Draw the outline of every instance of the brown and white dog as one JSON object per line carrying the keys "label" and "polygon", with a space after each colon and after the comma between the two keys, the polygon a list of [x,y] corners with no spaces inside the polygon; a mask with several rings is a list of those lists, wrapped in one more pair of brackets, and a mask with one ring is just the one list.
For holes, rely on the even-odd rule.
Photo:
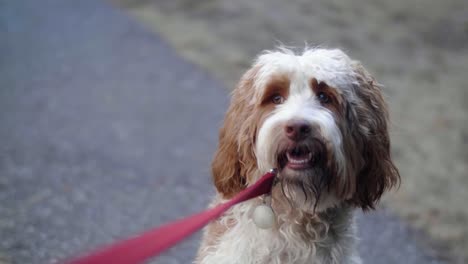
{"label": "brown and white dog", "polygon": [[352,211],[357,208],[374,209],[383,192],[399,183],[399,174],[391,159],[389,137],[387,127],[388,118],[387,107],[381,92],[381,87],[359,62],[352,60],[339,49],[307,49],[299,55],[284,47],[274,51],[264,52],[244,75],[232,95],[232,100],[220,133],[219,146],[212,164],[212,171],[217,193],[212,205],[222,203],[254,182],[271,168],[279,168],[278,182],[272,190],[271,205],[276,214],[276,225],[270,229],[260,229],[253,223],[252,214],[255,207],[262,203],[262,198],[256,198],[233,207],[229,212],[207,227],[195,263],[204,264],[250,264],[311,263],[322,264],[361,263],[357,250],[356,227]]}

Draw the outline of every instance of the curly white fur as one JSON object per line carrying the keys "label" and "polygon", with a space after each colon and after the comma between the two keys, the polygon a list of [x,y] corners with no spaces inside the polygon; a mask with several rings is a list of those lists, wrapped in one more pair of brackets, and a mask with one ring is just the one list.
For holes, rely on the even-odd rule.
{"label": "curly white fur", "polygon": [[[256,198],[235,206],[219,219],[207,227],[195,263],[200,264],[361,264],[357,249],[356,227],[353,212],[356,207],[366,209],[373,208],[383,192],[398,182],[399,175],[390,158],[386,105],[380,93],[380,87],[358,62],[352,60],[339,49],[307,49],[300,55],[282,47],[278,51],[268,51],[259,56],[253,66],[243,77],[238,88],[234,91],[233,100],[220,136],[220,143],[213,167],[215,184],[219,192],[212,205],[217,205],[257,180],[262,173],[280,164],[281,152],[285,142],[291,145],[291,138],[285,137],[286,123],[291,120],[301,120],[314,127],[316,136],[322,145],[316,146],[315,150],[322,148],[325,163],[313,164],[308,169],[311,173],[292,169],[280,171],[280,176],[294,177],[297,184],[286,181],[285,186],[272,188],[272,206],[277,214],[276,227],[266,230],[258,228],[252,220],[252,212],[262,199]],[[319,100],[318,93],[323,93],[317,85],[317,80],[324,83],[328,92],[333,94],[336,105],[331,106]],[[304,182],[311,180],[330,180],[324,185],[313,185],[320,190],[305,188]],[[281,103],[273,103],[271,93],[278,95],[278,89],[284,92]],[[324,173],[316,172],[316,168],[323,169]],[[315,197],[305,192],[315,192]]]}
{"label": "curly white fur", "polygon": [[[304,264],[361,264],[356,248],[356,232],[352,208],[343,208],[331,210],[325,218],[333,217],[333,222],[328,224],[329,219],[325,219],[318,222],[311,221],[304,226],[291,220],[291,216],[287,213],[277,215],[280,225],[274,229],[266,230],[258,228],[253,222],[251,217],[253,211],[260,201],[255,199],[236,206],[223,216],[220,223],[229,230],[219,237],[214,245],[202,246],[199,255],[204,256],[196,263],[207,264],[281,264],[287,263]],[[233,227],[228,225],[233,222],[237,223]],[[305,216],[297,215],[297,219]]]}

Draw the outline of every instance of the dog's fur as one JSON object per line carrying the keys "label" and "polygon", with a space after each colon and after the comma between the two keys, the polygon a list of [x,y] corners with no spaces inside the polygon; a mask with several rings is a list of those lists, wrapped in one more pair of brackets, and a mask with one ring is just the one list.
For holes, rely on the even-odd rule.
{"label": "dog's fur", "polygon": [[195,262],[201,264],[245,264],[314,263],[318,264],[361,263],[356,247],[356,228],[353,215],[354,208],[373,209],[384,191],[398,184],[400,177],[390,157],[390,141],[387,129],[388,116],[387,107],[381,92],[381,87],[359,62],[352,60],[339,49],[306,49],[299,55],[284,47],[274,51],[268,51],[259,56],[251,69],[246,72],[233,92],[231,104],[220,132],[219,145],[212,166],[214,182],[218,193],[213,202],[213,206],[225,201],[256,181],[265,172],[272,168],[279,168],[279,183],[272,189],[272,205],[277,217],[275,227],[266,230],[258,228],[252,220],[252,212],[263,198],[256,198],[233,207],[230,211],[205,229],[203,240]]}

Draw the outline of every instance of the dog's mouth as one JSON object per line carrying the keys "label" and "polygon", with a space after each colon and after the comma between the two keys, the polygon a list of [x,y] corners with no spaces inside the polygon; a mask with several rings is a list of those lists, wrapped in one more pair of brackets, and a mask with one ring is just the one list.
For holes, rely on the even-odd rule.
{"label": "dog's mouth", "polygon": [[333,179],[333,164],[329,157],[326,141],[320,138],[313,138],[303,142],[293,142],[287,141],[279,143],[277,155],[277,167],[279,171],[278,177],[282,191],[286,198],[293,204],[299,203],[307,201],[313,202],[314,210],[323,192],[327,192]]}
{"label": "dog's mouth", "polygon": [[287,168],[293,170],[306,170],[312,168],[317,165],[318,161],[320,158],[320,153],[319,149],[315,149],[311,146],[305,145],[292,145],[281,152],[278,156],[278,163],[280,170]]}

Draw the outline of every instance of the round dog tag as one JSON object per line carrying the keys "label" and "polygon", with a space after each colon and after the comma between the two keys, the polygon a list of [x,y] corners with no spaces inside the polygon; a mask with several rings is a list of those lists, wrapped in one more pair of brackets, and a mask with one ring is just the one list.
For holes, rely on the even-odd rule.
{"label": "round dog tag", "polygon": [[261,228],[262,229],[268,229],[273,227],[276,221],[275,213],[271,207],[265,204],[260,204],[262,205],[257,206],[254,211],[253,214],[253,220],[257,227]]}

